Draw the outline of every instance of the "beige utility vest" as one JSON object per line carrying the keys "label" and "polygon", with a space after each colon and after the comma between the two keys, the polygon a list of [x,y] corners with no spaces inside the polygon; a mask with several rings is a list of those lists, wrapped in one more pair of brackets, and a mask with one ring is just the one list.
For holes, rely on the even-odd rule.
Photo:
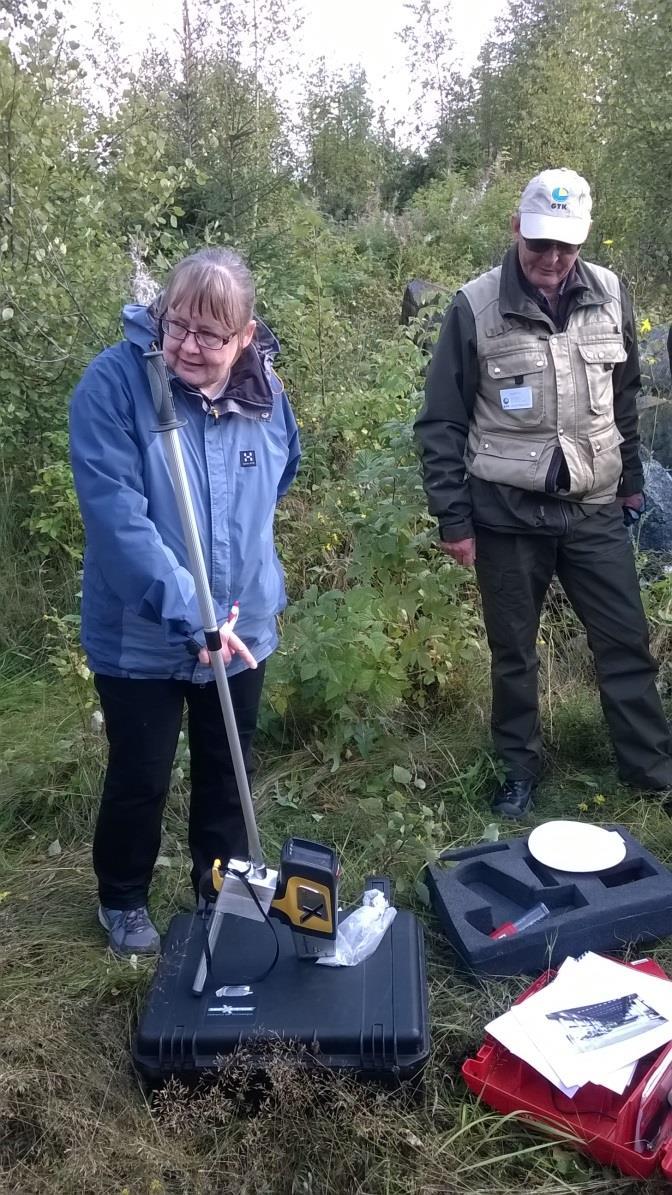
{"label": "beige utility vest", "polygon": [[607,302],[578,307],[571,313],[566,331],[556,333],[541,324],[501,316],[499,308],[500,266],[486,273],[462,287],[475,317],[479,371],[478,391],[472,415],[465,458],[468,473],[480,479],[532,491],[548,492],[547,477],[556,450],[561,447],[570,477],[569,490],[552,491],[581,502],[604,504],[614,500],[622,468],[620,448],[623,439],[614,422],[612,373],[616,363],[627,360],[622,335],[622,310],[619,280],[612,271],[589,264],[608,296]]}

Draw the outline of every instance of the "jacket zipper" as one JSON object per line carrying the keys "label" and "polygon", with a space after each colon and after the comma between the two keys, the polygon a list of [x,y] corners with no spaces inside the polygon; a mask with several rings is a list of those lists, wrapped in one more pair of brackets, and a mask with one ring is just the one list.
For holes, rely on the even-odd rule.
{"label": "jacket zipper", "polygon": [[553,451],[550,465],[546,476],[544,489],[547,494],[554,494],[557,492],[557,483],[559,474],[563,459],[562,448],[556,447]]}

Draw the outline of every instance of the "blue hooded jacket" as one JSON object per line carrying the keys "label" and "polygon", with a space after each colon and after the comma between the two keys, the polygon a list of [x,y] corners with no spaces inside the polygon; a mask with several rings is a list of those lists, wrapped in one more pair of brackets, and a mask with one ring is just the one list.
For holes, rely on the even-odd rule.
{"label": "blue hooded jacket", "polygon": [[[212,670],[195,659],[193,641],[204,644],[203,629],[178,511],[142,353],[158,340],[158,329],[147,307],[129,306],[124,309],[125,340],[100,354],[88,367],[74,392],[70,407],[70,445],[72,466],[86,537],[82,598],[82,640],[91,670],[102,674],[139,679],[177,678],[203,684],[212,679]],[[277,646],[276,616],[286,604],[283,574],[272,542],[275,505],[296,476],[300,455],[296,421],[272,361],[280,345],[260,321],[254,339],[235,364],[224,396],[211,404],[176,378],[171,378],[177,417],[187,422],[179,432],[188,480],[219,625],[223,624],[235,599],[241,603],[236,631],[259,662]],[[227,671],[231,676],[247,667],[235,655]]]}

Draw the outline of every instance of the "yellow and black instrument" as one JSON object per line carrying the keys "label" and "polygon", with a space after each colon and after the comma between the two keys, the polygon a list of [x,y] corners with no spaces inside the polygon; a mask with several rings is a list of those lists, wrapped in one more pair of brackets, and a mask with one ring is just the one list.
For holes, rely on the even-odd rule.
{"label": "yellow and black instrument", "polygon": [[297,952],[300,956],[313,958],[333,954],[337,928],[339,863],[335,852],[326,846],[299,838],[290,838],[283,844],[275,895],[271,903],[270,914],[282,920],[291,927]]}
{"label": "yellow and black instrument", "polygon": [[[258,904],[261,912],[281,920],[291,928],[297,956],[310,960],[334,954],[338,920],[338,883],[340,875],[340,863],[334,850],[319,843],[292,837],[283,844],[275,886],[270,893],[267,886],[277,874],[270,871],[262,881],[242,875],[249,895],[244,894],[245,915],[254,915],[254,904]],[[244,912],[233,894],[226,905],[220,895],[227,874],[237,875],[241,868],[223,869],[221,860],[216,859],[211,871],[207,873],[201,886],[201,895],[209,902],[217,900],[221,907],[239,913]]]}

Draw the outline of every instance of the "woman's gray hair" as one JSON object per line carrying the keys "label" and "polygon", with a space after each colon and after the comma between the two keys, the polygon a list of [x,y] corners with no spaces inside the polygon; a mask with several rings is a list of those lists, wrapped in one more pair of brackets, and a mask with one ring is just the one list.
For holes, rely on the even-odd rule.
{"label": "woman's gray hair", "polygon": [[153,303],[152,314],[160,320],[169,309],[186,308],[191,315],[211,316],[229,333],[242,332],[253,317],[255,298],[255,286],[250,270],[241,256],[229,248],[209,247],[197,251],[181,260],[170,272],[164,288]]}

